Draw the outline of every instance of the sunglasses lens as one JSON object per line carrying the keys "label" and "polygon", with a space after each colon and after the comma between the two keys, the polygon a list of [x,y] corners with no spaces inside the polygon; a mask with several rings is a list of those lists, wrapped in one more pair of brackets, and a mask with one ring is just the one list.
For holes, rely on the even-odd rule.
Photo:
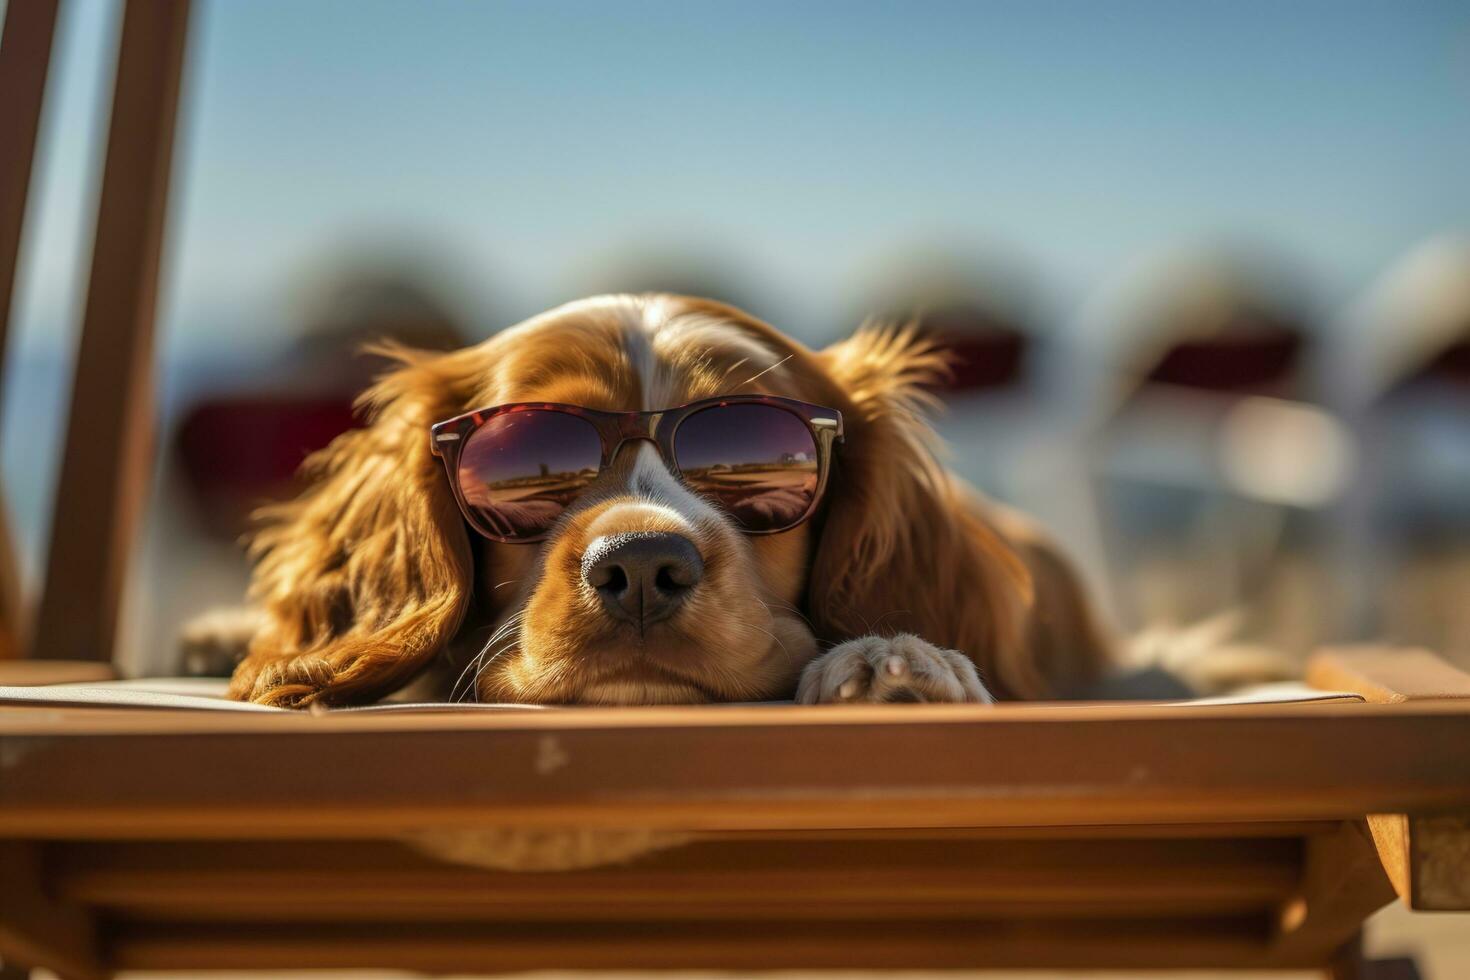
{"label": "sunglasses lens", "polygon": [[692,488],[716,499],[746,531],[781,531],[800,522],[811,508],[818,483],[818,448],[811,432],[801,419],[784,409],[762,404],[733,404],[708,408],[682,421],[675,435],[675,458],[685,480]]}
{"label": "sunglasses lens", "polygon": [[545,533],[582,489],[595,477],[600,465],[601,445],[597,431],[587,420],[562,412],[529,410],[508,412],[490,419],[471,434],[461,451],[458,470],[459,485],[466,504],[484,532],[507,539],[532,538]]}

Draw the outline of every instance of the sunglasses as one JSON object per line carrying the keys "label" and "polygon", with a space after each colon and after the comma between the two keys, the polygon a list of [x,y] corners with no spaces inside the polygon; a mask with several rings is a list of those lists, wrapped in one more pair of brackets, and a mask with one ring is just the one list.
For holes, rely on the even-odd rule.
{"label": "sunglasses", "polygon": [[506,544],[539,541],[628,440],[648,440],[690,489],[719,505],[746,534],[769,534],[789,530],[811,517],[823,493],[829,474],[833,442],[842,439],[842,416],[835,410],[774,396],[752,395],[714,398],[656,412],[606,412],[565,404],[515,403],[474,411],[431,426],[431,452],[442,458],[459,507],[472,527],[486,537]]}

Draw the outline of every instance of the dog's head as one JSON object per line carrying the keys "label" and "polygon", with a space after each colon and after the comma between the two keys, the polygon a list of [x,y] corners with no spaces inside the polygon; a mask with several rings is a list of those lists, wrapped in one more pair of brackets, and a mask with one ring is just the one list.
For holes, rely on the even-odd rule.
{"label": "dog's head", "polygon": [[[1029,583],[1015,555],[972,513],[935,460],[921,412],[925,384],[943,370],[942,357],[903,331],[868,330],[826,351],[813,352],[744,313],[714,302],[664,295],[600,297],[559,307],[464,351],[434,355],[395,350],[402,365],[363,397],[372,423],[341,437],[308,463],[316,483],[302,498],[272,510],[258,538],[255,593],[268,619],[234,681],[235,695],[280,704],[360,701],[392,690],[444,649],[464,650],[462,675],[482,699],[554,703],[656,703],[788,697],[819,643],[875,632],[914,631],[987,661],[994,687],[1023,694],[1031,680],[1014,655]],[[786,403],[790,417],[812,434],[814,450],[841,417],[846,435],[818,472],[815,451],[784,454],[811,470],[795,504],[755,500],[770,533],[753,534],[741,501],[683,473],[657,412],[729,396],[774,396],[818,407],[806,414]],[[466,457],[505,449],[479,433],[515,416],[486,409],[559,405],[586,411],[560,415],[584,442],[601,433],[600,459],[545,454],[549,462],[501,484],[494,504]],[[538,479],[559,489],[549,494],[508,492]],[[552,423],[530,441],[558,438]]]}

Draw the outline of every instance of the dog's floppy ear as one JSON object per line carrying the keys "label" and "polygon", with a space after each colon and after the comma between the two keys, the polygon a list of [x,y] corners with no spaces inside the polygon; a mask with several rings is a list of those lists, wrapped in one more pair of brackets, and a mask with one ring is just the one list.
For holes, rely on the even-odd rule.
{"label": "dog's floppy ear", "polygon": [[1023,562],[981,515],[968,491],[954,483],[936,456],[936,437],[923,415],[938,404],[927,387],[947,373],[945,356],[908,329],[869,327],[817,355],[833,383],[844,396],[845,437],[832,478],[809,585],[808,612],[821,640],[838,641],[868,634],[914,633],[931,642],[966,653],[975,662],[988,686],[1000,697],[1044,697],[1046,685],[1025,653],[1025,615],[1031,600],[1031,579]]}
{"label": "dog's floppy ear", "polygon": [[284,706],[362,702],[401,686],[457,632],[472,597],[473,562],[466,530],[439,461],[429,451],[428,426],[461,410],[470,391],[476,348],[440,356],[387,347],[375,351],[402,363],[358,400],[371,421],[367,428],[350,431],[307,460],[303,470],[313,484],[296,500],[261,511],[264,526],[253,539],[252,554],[257,560],[250,594],[261,604],[265,622],[234,675],[229,694],[238,699]]}

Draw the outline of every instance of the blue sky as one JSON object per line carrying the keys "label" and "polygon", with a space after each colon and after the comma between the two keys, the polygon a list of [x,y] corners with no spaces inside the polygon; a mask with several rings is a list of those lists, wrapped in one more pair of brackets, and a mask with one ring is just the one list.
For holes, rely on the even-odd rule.
{"label": "blue sky", "polygon": [[[1142,254],[1215,240],[1265,244],[1288,259],[1327,305],[1343,300],[1420,238],[1470,225],[1470,4],[1459,2],[1356,2],[654,3],[390,3],[361,0],[203,0],[196,8],[168,253],[163,322],[170,345],[270,342],[315,271],[347,252],[387,248],[432,270],[484,331],[586,291],[612,287],[636,257],[712,264],[759,312],[800,333],[821,338],[891,281],[905,256],[921,248],[1009,256],[1031,271],[1058,315]],[[74,289],[95,194],[90,172],[99,146],[96,108],[109,82],[113,2],[70,0],[46,124],[41,206],[29,228],[19,327],[35,343],[64,337],[75,317]]]}
{"label": "blue sky", "polygon": [[[297,319],[310,284],[343,255],[391,253],[425,271],[482,334],[579,294],[645,284],[649,269],[706,268],[758,314],[810,341],[834,337],[932,255],[1000,270],[1034,286],[1044,313],[1059,321],[1149,254],[1219,242],[1251,246],[1288,269],[1325,312],[1346,302],[1421,239],[1470,228],[1470,3],[1460,0],[1031,0],[959,3],[669,2],[382,2],[378,0],[196,0],[161,301],[164,405],[182,389],[249,377]],[[118,14],[118,0],[65,0],[4,385],[1,476],[34,581],[69,388],[63,360],[80,313]]]}

